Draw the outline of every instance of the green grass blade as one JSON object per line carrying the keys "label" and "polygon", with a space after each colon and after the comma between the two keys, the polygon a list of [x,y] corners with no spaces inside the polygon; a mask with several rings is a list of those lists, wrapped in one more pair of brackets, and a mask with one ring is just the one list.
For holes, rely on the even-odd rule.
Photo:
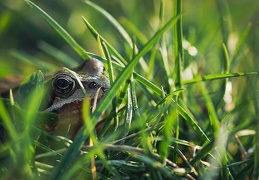
{"label": "green grass blade", "polygon": [[[41,102],[41,97],[43,93],[42,91],[44,86],[44,77],[41,71],[37,72],[39,73],[34,73],[25,79],[23,83],[19,86],[18,90],[17,90],[15,98],[16,98],[16,102],[23,108],[27,109],[30,113],[33,112],[38,109]],[[29,96],[31,96],[36,96],[33,98]],[[30,106],[34,103],[35,103],[32,107]],[[38,93],[38,96],[34,95]],[[34,101],[37,100],[37,102]]]}
{"label": "green grass blade", "polygon": [[[175,0],[174,3],[174,12],[175,16],[180,16],[174,27],[174,53],[175,59],[174,76],[175,83],[174,85],[176,89],[182,89],[182,73],[184,61],[183,46],[183,39],[182,20],[182,0]],[[179,120],[177,116],[175,127],[175,138],[178,139],[179,137]],[[178,144],[174,144],[175,148],[174,149],[174,161],[176,161],[177,157]],[[178,99],[183,97],[182,94],[178,94],[180,95],[176,97],[176,103]]]}
{"label": "green grass blade", "polygon": [[40,69],[44,72],[49,72],[53,71],[58,68],[54,65],[46,62],[44,62],[41,60],[27,54],[26,53],[14,50],[13,52],[12,50],[10,54],[20,60],[24,62],[32,65],[35,66]]}
{"label": "green grass blade", "polygon": [[152,178],[155,179],[163,179],[161,175],[164,175],[162,176],[166,178],[164,179],[174,179],[176,178],[175,174],[159,162],[149,156],[147,156],[137,153],[132,154],[132,156],[142,162],[144,162],[147,166],[151,167],[149,169],[151,175],[153,175]]}
{"label": "green grass blade", "polygon": [[74,59],[67,54],[51,45],[43,41],[42,40],[39,44],[39,48],[45,52],[46,53],[53,57],[58,61],[62,63],[66,66],[70,68],[74,68],[81,64],[82,62],[79,61]]}
{"label": "green grass blade", "polygon": [[133,44],[130,37],[126,31],[124,29],[117,21],[114,17],[113,17],[106,11],[99,6],[98,6],[91,1],[84,1],[86,4],[90,6],[96,10],[109,20],[114,26],[118,31],[126,42],[131,46],[129,47],[133,48],[134,45]]}
{"label": "green grass blade", "polygon": [[32,2],[28,0],[23,0],[30,6],[43,18],[47,21],[50,26],[54,28],[67,43],[76,51],[79,55],[80,56],[85,60],[89,59],[90,57],[88,56],[86,51],[75,41],[67,31],[63,28],[51,17],[39,7]]}
{"label": "green grass blade", "polygon": [[[165,91],[169,93],[173,88],[171,88],[170,82],[172,77],[171,78],[172,72],[172,66],[169,65],[168,53],[166,41],[166,36],[164,35],[161,39],[159,46],[160,48],[160,52],[162,59],[161,59],[163,64],[163,68],[161,68],[161,71],[163,71],[165,82],[165,83],[164,87]],[[159,17],[160,21],[159,22],[159,28],[162,27],[162,26],[164,22],[164,0],[162,0],[160,4],[160,8]],[[181,18],[180,16],[179,20]],[[152,63],[152,62],[153,61],[149,62]],[[177,22],[176,25],[177,27]],[[150,72],[150,69],[149,70]]]}
{"label": "green grass blade", "polygon": [[99,35],[97,35],[97,39],[96,37],[97,41],[98,47],[101,57],[105,58],[105,56],[103,46]]}
{"label": "green grass blade", "polygon": [[134,34],[134,35],[140,43],[142,45],[144,45],[148,40],[146,36],[132,23],[130,21],[123,17],[121,17],[120,22],[125,26],[123,27],[128,28],[126,29],[132,33],[130,34]]}
{"label": "green grass blade", "polygon": [[[113,71],[113,67],[110,54],[109,53],[108,49],[105,42],[102,42],[103,47],[105,56],[107,59],[108,70],[109,78],[111,85],[115,80],[115,76]],[[112,104],[113,108],[114,122],[114,131],[116,131],[118,127],[119,121],[119,117],[118,119],[116,104],[117,99],[116,96],[113,100]]]}
{"label": "green grass blade", "polygon": [[153,72],[155,65],[157,52],[156,48],[158,47],[156,45],[152,48],[150,57],[148,65],[148,69],[146,73],[146,77],[151,80],[154,79]]}
{"label": "green grass blade", "polygon": [[110,54],[109,53],[108,49],[105,42],[102,43],[102,44],[104,48],[102,49],[104,49],[104,53],[107,60],[108,69],[109,79],[111,84],[114,82],[115,78],[114,72],[113,70],[113,66]]}
{"label": "green grass blade", "polygon": [[108,48],[112,53],[114,55],[125,65],[127,64],[127,62],[116,50],[108,41],[97,32],[97,30],[95,30],[87,20],[83,17],[82,18],[83,20],[89,30],[93,36],[97,39],[98,36],[103,42],[105,42]]}
{"label": "green grass blade", "polygon": [[214,139],[210,141],[205,143],[202,148],[201,148],[190,162],[191,165],[196,165],[197,162],[197,164],[201,162],[199,161],[211,152],[211,151],[214,147],[214,143],[215,143]]}
{"label": "green grass blade", "polygon": [[137,73],[133,73],[134,77],[134,79],[135,79],[142,84],[147,87],[154,93],[161,97],[163,96],[162,90],[157,86],[153,83],[145,78],[139,74]]}
{"label": "green grass blade", "polygon": [[251,30],[252,24],[253,23],[248,23],[239,40],[236,46],[236,47],[235,51],[231,59],[230,60],[231,64],[230,69],[231,71],[235,68],[238,63],[238,56],[241,49],[244,44],[245,41],[247,37],[250,30]]}
{"label": "green grass blade", "polygon": [[217,114],[212,101],[208,94],[208,92],[204,84],[202,82],[200,85],[202,93],[203,96],[206,104],[209,116],[210,124],[212,128],[213,132],[215,138],[216,137],[219,135],[220,131],[220,124],[219,120],[217,116]]}
{"label": "green grass blade", "polygon": [[11,118],[9,114],[6,106],[4,105],[7,103],[12,104],[9,102],[5,102],[8,100],[0,98],[0,117],[1,123],[3,123],[6,130],[9,135],[8,135],[12,141],[13,140],[14,140],[18,138],[18,137],[15,126],[13,124]]}
{"label": "green grass blade", "polygon": [[[242,131],[246,133],[240,133],[239,131],[240,135],[238,136],[241,136],[241,134],[248,135],[253,135],[253,133],[255,133],[254,136],[253,144],[254,148],[254,158],[251,160],[255,161],[253,163],[254,168],[253,179],[259,179],[259,103],[258,88],[257,88],[259,84],[258,79],[258,75],[257,77],[249,78],[248,77],[249,83],[249,90],[250,90],[252,94],[254,110],[255,112],[253,116],[255,121],[254,124],[255,124],[253,128],[252,129],[256,130],[253,132],[247,132],[246,130]],[[242,103],[241,105],[243,105]],[[257,68],[258,70],[258,67]]]}
{"label": "green grass blade", "polygon": [[[225,81],[223,81],[218,93],[217,101],[215,106],[217,110],[220,108],[224,100],[224,97],[226,92],[226,88],[228,80],[227,78],[225,79],[223,80]],[[224,54],[224,67],[223,74],[228,74],[229,72],[229,58],[227,48],[223,42],[222,45],[222,46]]]}
{"label": "green grass blade", "polygon": [[210,140],[200,126],[199,127],[198,121],[195,120],[193,116],[186,108],[187,107],[182,106],[178,104],[177,105],[177,110],[180,115],[188,122],[191,126],[199,135],[204,141],[210,141]]}
{"label": "green grass blade", "polygon": [[183,81],[184,86],[185,85],[195,83],[202,81],[207,81],[221,79],[230,78],[243,76],[252,75],[257,75],[257,72],[245,72],[247,73],[242,72],[238,72],[238,73],[220,74],[216,74],[210,75],[199,77],[189,80],[187,80]]}
{"label": "green grass blade", "polygon": [[223,70],[224,74],[225,74],[229,73],[230,67],[230,62],[228,53],[226,45],[223,43],[222,44],[222,45],[224,53],[224,61],[225,59],[224,64],[224,72]]}
{"label": "green grass blade", "polygon": [[228,41],[229,35],[231,31],[232,27],[232,23],[231,16],[229,9],[229,3],[227,1],[221,0],[217,0],[219,1],[216,1],[217,6],[219,15],[220,17],[220,25],[222,37],[224,43],[227,43]]}
{"label": "green grass blade", "polygon": [[131,93],[132,98],[133,110],[133,120],[135,120],[141,117],[138,106],[137,97],[135,85],[135,81],[132,77],[131,79],[132,79],[130,83]]}
{"label": "green grass blade", "polygon": [[259,115],[258,111],[259,109],[257,109],[257,118],[256,133],[256,137],[254,141],[255,147],[255,154],[254,167],[255,169],[254,178],[257,179],[259,178],[259,122],[258,113]]}
{"label": "green grass blade", "polygon": [[180,16],[180,17],[177,22],[175,27],[174,28],[174,46],[175,64],[174,72],[175,76],[175,87],[178,88],[182,88],[182,82],[181,77],[182,67],[184,59],[183,52],[183,47],[182,40],[183,42],[182,25],[182,0],[175,0],[174,3],[174,9],[175,7],[174,13],[176,16]]}
{"label": "green grass blade", "polygon": [[[171,143],[171,137],[176,127],[175,127],[177,123],[178,119],[177,110],[177,106],[175,102],[172,102],[172,94],[168,99],[166,103],[171,105],[167,110],[167,111],[164,116],[164,128],[162,134],[163,139],[162,140],[159,147],[159,153],[163,164],[168,156],[169,152],[169,147]],[[177,138],[174,139],[178,139],[178,136]]]}
{"label": "green grass blade", "polygon": [[127,92],[127,101],[126,114],[124,126],[125,130],[122,138],[125,138],[128,134],[130,130],[132,120],[133,108],[132,102],[131,91],[130,87],[128,87]]}

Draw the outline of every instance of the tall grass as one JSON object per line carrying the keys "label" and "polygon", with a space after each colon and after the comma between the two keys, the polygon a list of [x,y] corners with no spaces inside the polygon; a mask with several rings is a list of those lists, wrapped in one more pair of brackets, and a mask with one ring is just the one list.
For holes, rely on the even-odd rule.
{"label": "tall grass", "polygon": [[[111,178],[130,179],[178,179],[182,178],[193,179],[232,179],[259,178],[258,165],[258,151],[259,147],[258,134],[259,130],[258,123],[258,100],[256,87],[257,73],[247,69],[241,71],[237,68],[238,62],[238,55],[246,50],[245,44],[251,25],[247,26],[240,37],[234,52],[230,54],[227,44],[231,30],[223,20],[230,15],[227,10],[228,6],[223,1],[218,3],[219,14],[222,19],[221,27],[222,33],[222,43],[219,47],[218,63],[203,65],[210,60],[203,59],[197,48],[183,37],[184,15],[182,8],[183,2],[179,0],[174,1],[174,11],[168,21],[164,23],[166,5],[163,0],[159,4],[159,24],[151,36],[146,35],[137,27],[126,19],[119,22],[103,8],[92,2],[88,1],[84,2],[114,27],[114,32],[122,38],[122,43],[125,49],[122,54],[83,16],[82,21],[96,40],[101,56],[87,51],[55,20],[41,8],[29,0],[24,1],[59,34],[84,61],[93,57],[105,63],[110,77],[111,87],[91,114],[88,102],[84,101],[83,111],[84,125],[76,136],[73,142],[61,137],[52,137],[38,127],[39,122],[49,121],[58,118],[54,113],[38,112],[44,87],[43,76],[41,72],[32,75],[20,86],[17,97],[10,94],[10,100],[0,99],[0,111],[1,123],[5,130],[7,138],[0,146],[1,178],[44,179],[107,179]],[[68,55],[49,45],[42,43],[40,46],[42,50],[51,55],[60,54],[56,59],[66,65],[72,67],[79,63],[70,59]],[[103,129],[96,134],[94,128],[103,114],[105,114]],[[16,51],[12,54],[21,59],[30,59],[23,53]],[[248,82],[249,90],[236,84],[244,80]],[[212,70],[214,65],[220,68],[219,73]],[[47,67],[39,63],[39,69]],[[52,139],[51,146],[49,143],[48,138]],[[89,137],[93,143],[89,146]],[[50,65],[47,70],[55,68]]]}

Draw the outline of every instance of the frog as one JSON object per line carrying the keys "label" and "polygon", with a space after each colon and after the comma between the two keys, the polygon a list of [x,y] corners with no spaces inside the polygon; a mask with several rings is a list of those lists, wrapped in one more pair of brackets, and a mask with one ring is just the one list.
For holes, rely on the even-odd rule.
{"label": "frog", "polygon": [[45,125],[44,129],[51,133],[51,134],[68,137],[69,139],[73,139],[83,124],[82,115],[82,103],[85,97],[85,95],[79,84],[78,80],[81,82],[86,93],[86,95],[90,102],[90,109],[92,109],[94,105],[94,101],[99,102],[104,95],[106,91],[110,88],[110,82],[105,72],[106,72],[105,67],[103,63],[96,59],[93,58],[86,61],[81,65],[73,70],[76,73],[72,74],[67,69],[62,69],[56,72],[53,76],[46,84],[51,84],[48,99],[48,103],[47,108],[43,111],[48,112],[53,112],[59,114],[59,120]]}
{"label": "frog", "polygon": [[[90,109],[92,109],[96,100],[96,105],[100,101],[106,92],[110,87],[110,82],[108,77],[106,74],[106,70],[104,64],[100,61],[94,58],[90,58],[82,63],[79,67],[69,70],[66,68],[61,69],[57,71],[47,78],[44,86],[45,92],[44,100],[41,107],[41,111],[55,113],[59,115],[58,119],[41,125],[41,128],[51,134],[57,136],[61,136],[65,137],[69,139],[73,139],[76,135],[79,130],[83,125],[82,112],[82,108],[83,100],[87,97],[90,103]],[[79,86],[81,82],[83,86]],[[86,94],[84,94],[83,89],[84,89]]]}

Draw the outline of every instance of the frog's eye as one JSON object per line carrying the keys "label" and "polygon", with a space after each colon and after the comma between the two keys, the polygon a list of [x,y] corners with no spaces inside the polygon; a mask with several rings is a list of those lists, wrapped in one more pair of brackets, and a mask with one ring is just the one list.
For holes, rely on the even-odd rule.
{"label": "frog's eye", "polygon": [[75,87],[75,80],[70,77],[71,76],[65,75],[60,75],[55,77],[52,83],[53,88],[56,95],[62,97],[67,97],[72,94]]}
{"label": "frog's eye", "polygon": [[94,89],[100,87],[96,82],[90,82],[89,81],[88,86],[90,89]]}

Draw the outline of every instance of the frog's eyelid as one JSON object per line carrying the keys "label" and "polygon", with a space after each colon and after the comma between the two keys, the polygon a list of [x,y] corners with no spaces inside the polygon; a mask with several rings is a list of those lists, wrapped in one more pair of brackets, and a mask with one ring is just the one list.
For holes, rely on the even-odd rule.
{"label": "frog's eyelid", "polygon": [[69,73],[59,72],[61,73],[57,73],[53,78],[54,79],[60,77],[68,77],[74,80],[75,78],[71,75]]}

